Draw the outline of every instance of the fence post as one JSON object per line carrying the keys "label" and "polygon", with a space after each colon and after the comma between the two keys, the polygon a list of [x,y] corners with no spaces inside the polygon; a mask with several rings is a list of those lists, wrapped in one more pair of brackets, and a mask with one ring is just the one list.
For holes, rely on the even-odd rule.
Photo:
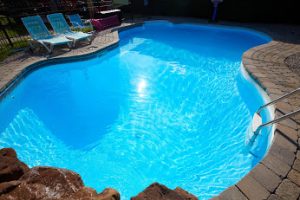
{"label": "fence post", "polygon": [[11,47],[13,47],[13,44],[8,34],[5,29],[5,27],[1,24],[0,23],[0,28],[3,32]]}

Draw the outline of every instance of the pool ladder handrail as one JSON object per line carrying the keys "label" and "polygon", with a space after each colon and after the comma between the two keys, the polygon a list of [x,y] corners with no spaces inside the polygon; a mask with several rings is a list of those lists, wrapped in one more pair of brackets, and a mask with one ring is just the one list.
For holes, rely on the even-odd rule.
{"label": "pool ladder handrail", "polygon": [[300,113],[300,109],[290,112],[289,113],[272,120],[265,123],[262,123],[261,117],[260,114],[262,110],[268,106],[272,105],[297,93],[300,92],[300,87],[296,89],[268,103],[262,106],[258,109],[254,115],[253,119],[254,121],[255,116],[258,117],[256,116],[260,117],[260,122],[261,124],[253,129],[253,131],[254,135],[258,135],[261,129],[266,126],[274,124],[287,118],[294,116],[299,113]]}

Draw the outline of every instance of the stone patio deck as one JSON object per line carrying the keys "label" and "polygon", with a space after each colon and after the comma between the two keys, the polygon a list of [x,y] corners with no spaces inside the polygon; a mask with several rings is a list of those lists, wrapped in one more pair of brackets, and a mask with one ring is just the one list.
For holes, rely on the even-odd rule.
{"label": "stone patio deck", "polygon": [[[223,199],[234,200],[253,199],[257,200],[264,199],[273,199],[300,200],[300,117],[298,116],[281,122],[277,125],[272,146],[264,159],[247,175],[239,182],[226,190],[213,199]],[[284,94],[296,88],[300,87],[300,75],[297,70],[300,68],[299,64],[287,65],[289,58],[300,53],[300,27],[296,26],[278,25],[248,24],[242,24],[225,22],[224,25],[244,26],[265,32],[274,38],[272,42],[251,49],[244,53],[242,61],[245,68],[249,73],[262,87],[272,99]],[[96,37],[91,45],[86,46],[48,58],[41,56],[32,56],[27,53],[19,55],[0,64],[0,94],[10,86],[14,80],[18,80],[29,70],[27,66],[40,61],[56,60],[63,58],[89,54],[118,43],[118,33],[114,31],[108,34],[112,39],[104,42],[102,37]],[[277,117],[294,110],[300,107],[300,94],[275,105],[275,116]],[[208,23],[202,20],[175,18],[165,18],[178,23],[183,22]]]}

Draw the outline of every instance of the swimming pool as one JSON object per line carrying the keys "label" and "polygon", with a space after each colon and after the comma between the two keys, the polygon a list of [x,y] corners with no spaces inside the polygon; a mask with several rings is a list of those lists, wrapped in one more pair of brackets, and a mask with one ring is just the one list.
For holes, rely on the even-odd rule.
{"label": "swimming pool", "polygon": [[[146,23],[142,26],[121,32],[119,46],[105,53],[85,60],[49,65],[32,72],[13,89],[0,103],[0,147],[12,147],[17,151],[19,158],[31,166],[46,165],[71,169],[79,173],[87,186],[91,186],[99,191],[107,187],[112,187],[120,191],[123,200],[135,195],[151,183],[157,181],[171,188],[178,186],[204,199],[210,198],[238,181],[256,165],[264,155],[270,142],[270,129],[265,129],[253,146],[247,145],[247,133],[254,112],[265,101],[255,85],[249,81],[241,65],[241,57],[243,52],[250,48],[271,41],[268,36],[246,29],[186,24],[176,24],[161,21]],[[270,113],[265,112],[263,117],[268,118]]]}

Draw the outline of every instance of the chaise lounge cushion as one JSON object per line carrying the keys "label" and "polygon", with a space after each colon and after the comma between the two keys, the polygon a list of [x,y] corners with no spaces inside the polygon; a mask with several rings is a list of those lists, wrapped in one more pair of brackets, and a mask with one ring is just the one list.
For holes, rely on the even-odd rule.
{"label": "chaise lounge cushion", "polygon": [[92,19],[91,21],[92,25],[96,28],[97,31],[105,30],[103,29],[109,28],[111,27],[120,25],[120,23],[119,19],[117,15],[114,15],[112,16],[100,19]]}

